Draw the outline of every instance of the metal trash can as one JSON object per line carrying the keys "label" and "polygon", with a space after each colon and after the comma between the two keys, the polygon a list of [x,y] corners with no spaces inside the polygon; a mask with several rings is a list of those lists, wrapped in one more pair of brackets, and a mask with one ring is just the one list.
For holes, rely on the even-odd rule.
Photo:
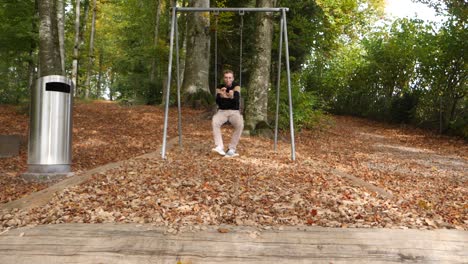
{"label": "metal trash can", "polygon": [[72,121],[73,93],[73,84],[71,80],[63,76],[57,75],[51,75],[38,78],[35,86],[32,91],[31,102],[28,153],[28,173],[67,173],[71,171],[72,149]]}

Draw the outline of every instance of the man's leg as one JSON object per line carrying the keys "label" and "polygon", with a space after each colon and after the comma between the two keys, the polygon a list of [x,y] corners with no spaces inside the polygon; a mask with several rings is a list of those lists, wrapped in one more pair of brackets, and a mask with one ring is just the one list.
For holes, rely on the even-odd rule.
{"label": "man's leg", "polygon": [[224,110],[220,110],[213,116],[212,121],[213,134],[216,147],[223,149],[224,147],[221,131],[221,126],[228,121],[227,114]]}
{"label": "man's leg", "polygon": [[232,125],[233,125],[234,129],[234,133],[233,133],[229,147],[229,149],[231,149],[235,151],[240,139],[244,127],[244,123],[243,118],[239,111],[235,111],[230,115],[229,120]]}

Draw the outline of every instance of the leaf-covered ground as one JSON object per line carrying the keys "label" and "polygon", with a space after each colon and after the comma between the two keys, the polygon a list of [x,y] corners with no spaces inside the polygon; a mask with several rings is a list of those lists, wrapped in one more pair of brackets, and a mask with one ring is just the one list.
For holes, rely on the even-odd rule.
{"label": "leaf-covered ground", "polygon": [[[32,224],[79,222],[89,223],[104,222],[132,222],[168,226],[169,232],[201,228],[206,225],[231,224],[279,228],[283,225],[313,225],[337,227],[377,227],[430,229],[435,228],[447,228],[468,229],[468,174],[468,147],[465,142],[451,138],[438,136],[412,128],[405,128],[348,117],[331,117],[331,125],[325,129],[297,133],[297,162],[290,162],[290,148],[285,134],[277,152],[273,152],[273,141],[258,137],[243,137],[239,147],[240,157],[231,159],[214,155],[209,151],[213,145],[209,119],[201,112],[188,109],[183,110],[184,147],[169,150],[168,159],[164,161],[159,158],[131,158],[147,152],[159,151],[162,128],[162,110],[155,107],[123,107],[107,103],[77,104],[74,117],[74,171],[80,171],[113,161],[128,159],[123,165],[108,172],[94,175],[89,181],[58,193],[46,206],[26,211],[3,212],[0,216],[1,229]],[[25,167],[25,148],[19,158],[1,159],[1,197],[4,202],[45,186],[27,185],[18,180],[17,174]],[[0,127],[0,134],[26,134],[27,118],[14,112],[11,107],[0,107],[0,121],[9,125]],[[356,183],[334,173],[332,169],[350,174],[393,194],[393,198],[385,198]],[[170,138],[176,135],[176,112],[171,108]],[[224,132],[231,132],[227,126]]]}

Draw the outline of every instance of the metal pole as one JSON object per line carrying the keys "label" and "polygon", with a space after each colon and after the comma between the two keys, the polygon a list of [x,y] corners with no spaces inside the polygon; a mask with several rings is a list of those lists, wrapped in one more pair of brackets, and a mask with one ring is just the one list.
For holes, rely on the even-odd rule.
{"label": "metal pole", "polygon": [[284,29],[285,47],[286,67],[287,71],[288,91],[289,103],[290,123],[291,145],[291,158],[294,162],[295,160],[295,146],[294,131],[293,110],[292,101],[291,80],[290,71],[289,56],[288,39],[287,30],[287,26],[286,13],[284,9],[282,11],[282,18],[284,19],[283,23]]}
{"label": "metal pole", "polygon": [[168,74],[166,90],[165,111],[164,127],[163,136],[163,142],[161,154],[163,159],[165,159],[167,139],[168,114],[169,110],[170,89],[171,79],[172,56],[173,52],[174,36],[174,30],[176,19],[176,8],[173,8],[172,11],[171,33],[170,36],[170,50],[169,55],[168,70]]}
{"label": "metal pole", "polygon": [[217,75],[218,73],[218,61],[217,57],[218,53],[217,41],[218,19],[219,12],[215,12],[215,50],[215,57],[214,64],[215,62],[214,71],[214,81],[215,97],[216,95],[216,90],[218,83]]}
{"label": "metal pole", "polygon": [[278,66],[277,86],[276,97],[276,105],[275,126],[274,147],[274,151],[277,151],[278,131],[279,114],[280,94],[280,88],[281,68],[282,47],[283,37],[283,21],[284,23],[283,17],[281,17],[280,24],[280,36],[279,45]]}
{"label": "metal pole", "polygon": [[246,12],[281,12],[284,10],[289,12],[289,8],[206,8],[186,7],[178,7],[177,10],[179,12],[237,12],[241,11]]}
{"label": "metal pole", "polygon": [[180,77],[180,69],[179,64],[180,66],[179,57],[179,45],[178,26],[177,17],[174,25],[175,27],[176,50],[176,59],[177,79],[177,94],[178,114],[178,125],[179,143],[179,147],[182,147],[182,131],[181,102],[181,95],[180,88],[181,90]]}

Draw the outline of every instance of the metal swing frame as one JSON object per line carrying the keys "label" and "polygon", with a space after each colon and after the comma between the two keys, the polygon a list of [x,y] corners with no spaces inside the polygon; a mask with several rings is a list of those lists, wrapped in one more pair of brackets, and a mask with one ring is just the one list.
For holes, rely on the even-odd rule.
{"label": "metal swing frame", "polygon": [[204,8],[182,7],[173,7],[172,12],[170,38],[170,44],[167,81],[166,90],[163,141],[161,153],[162,158],[166,159],[167,134],[169,110],[172,63],[174,40],[175,38],[176,52],[177,100],[178,112],[178,124],[179,146],[182,146],[181,102],[181,95],[180,91],[181,87],[180,81],[179,56],[179,40],[178,33],[177,12],[213,12],[217,13],[222,12],[238,12],[242,15],[246,12],[281,12],[280,29],[279,56],[278,61],[278,68],[276,102],[275,129],[274,146],[274,150],[277,151],[278,132],[279,104],[280,94],[281,65],[283,38],[284,34],[286,68],[287,74],[288,92],[289,110],[291,145],[291,160],[295,161],[295,145],[294,128],[293,115],[292,96],[288,41],[286,13],[290,9],[286,8]]}

